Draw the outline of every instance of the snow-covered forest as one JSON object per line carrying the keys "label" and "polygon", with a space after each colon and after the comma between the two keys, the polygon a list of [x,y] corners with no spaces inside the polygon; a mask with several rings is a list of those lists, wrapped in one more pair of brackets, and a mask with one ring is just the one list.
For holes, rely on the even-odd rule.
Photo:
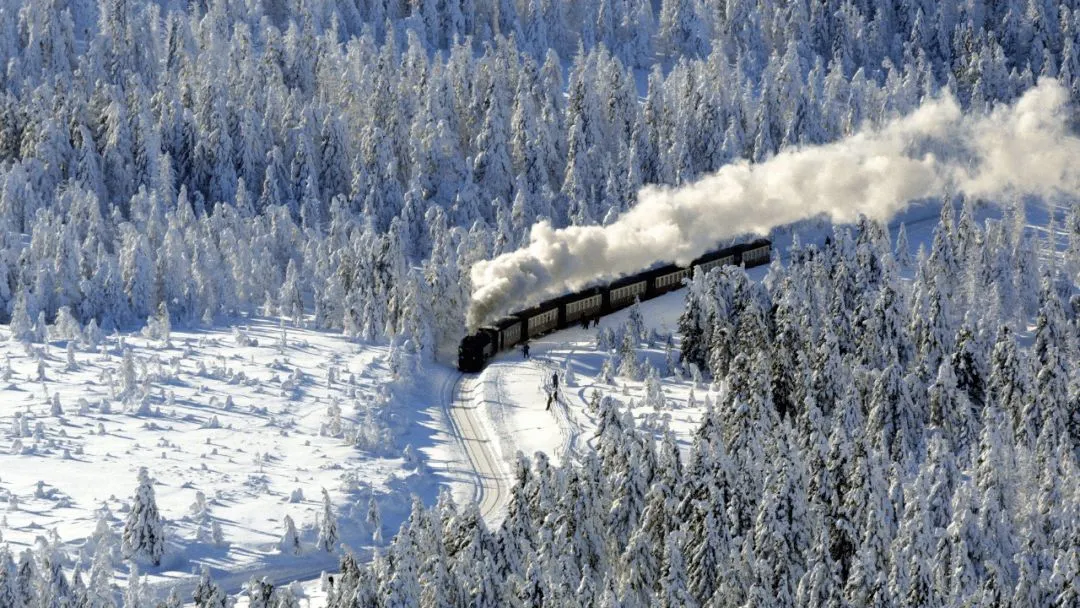
{"label": "snow-covered forest", "polygon": [[518,246],[538,217],[559,225],[604,222],[633,203],[640,184],[680,184],[737,158],[764,159],[782,146],[831,141],[910,109],[947,86],[972,110],[1017,97],[1041,75],[1058,76],[1076,96],[1080,64],[1076,49],[1080,15],[1068,2],[797,2],[600,0],[584,2],[454,0],[311,2],[180,2],[33,0],[0,11],[0,221],[0,313],[23,339],[42,314],[48,323],[66,306],[74,319],[108,329],[141,324],[163,303],[177,322],[199,322],[250,311],[296,317],[308,309],[317,324],[369,339],[405,335],[420,350],[460,334],[470,264]]}
{"label": "snow-covered forest", "polygon": [[488,530],[472,506],[459,507],[446,500],[427,510],[417,503],[388,550],[365,568],[345,559],[342,580],[330,595],[329,606],[578,605],[615,606],[1075,606],[1080,599],[1080,469],[1080,387],[1077,383],[1080,297],[1072,296],[1080,233],[1074,232],[1066,261],[1040,261],[1018,212],[979,226],[966,204],[958,217],[947,203],[929,253],[909,257],[904,238],[895,257],[886,232],[873,223],[838,230],[825,246],[793,247],[790,265],[774,264],[762,284],[731,267],[693,278],[680,324],[683,363],[707,369],[721,383],[719,400],[706,408],[685,458],[672,435],[636,430],[634,416],[611,397],[596,400],[594,447],[575,466],[553,467],[542,453],[520,460],[506,518],[498,529]]}
{"label": "snow-covered forest", "polygon": [[[269,418],[256,463],[261,481],[248,495],[278,495],[273,551],[333,553],[343,540],[383,544],[378,501],[323,468],[318,481],[344,487],[289,496],[306,464],[262,476],[268,453],[424,470],[426,455],[398,444],[415,437],[415,412],[402,412],[415,378],[431,380],[435,354],[463,335],[473,264],[519,248],[537,220],[559,227],[611,224],[647,184],[685,185],[735,160],[766,161],[781,149],[833,142],[893,119],[948,91],[972,114],[1018,99],[1042,77],[1054,77],[1080,102],[1080,5],[1069,1],[787,0],[27,0],[0,6],[0,322],[9,338],[3,389],[46,396],[7,409],[11,458],[69,460],[119,427],[127,435],[125,479],[122,516],[101,509],[102,524],[75,558],[42,530],[70,498],[39,480],[30,511],[7,489],[3,531],[33,551],[0,548],[0,608],[138,608],[166,598],[138,574],[170,558],[162,536],[185,547],[225,547],[223,498],[204,495],[176,525],[185,463],[165,465],[167,450],[210,457],[219,468],[198,475],[226,492],[240,454],[156,435],[159,431],[204,432]],[[409,481],[396,486],[401,531],[367,563],[347,551],[327,599],[330,606],[578,605],[749,606],[1073,606],[1080,602],[1080,301],[1073,296],[1080,267],[1080,212],[1074,200],[986,200],[945,196],[937,230],[923,253],[874,221],[836,228],[827,241],[793,245],[759,283],[735,267],[692,279],[664,382],[711,382],[718,389],[689,440],[635,423],[633,405],[607,394],[594,400],[595,449],[557,466],[541,454],[518,460],[505,522],[489,530],[475,505],[408,503]],[[601,376],[641,379],[633,335],[604,328],[596,350],[612,350]],[[245,593],[252,608],[298,607],[293,590],[253,579]],[[199,608],[225,608],[228,593],[205,573],[192,596]],[[200,334],[256,318],[263,343],[236,328],[228,352]],[[113,562],[130,561],[125,593],[114,585]],[[296,502],[305,503],[306,523],[283,513]],[[1043,225],[1028,225],[1029,208],[1043,209]],[[142,351],[120,336],[142,331]],[[62,361],[50,353],[50,342],[67,345]],[[176,608],[189,599],[173,593],[163,605]]]}

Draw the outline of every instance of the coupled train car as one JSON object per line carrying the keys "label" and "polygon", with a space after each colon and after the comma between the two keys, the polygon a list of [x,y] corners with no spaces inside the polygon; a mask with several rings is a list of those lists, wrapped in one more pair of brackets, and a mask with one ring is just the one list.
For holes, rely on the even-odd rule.
{"label": "coupled train car", "polygon": [[713,251],[697,259],[686,268],[671,264],[621,278],[605,286],[597,286],[549,300],[529,309],[512,314],[463,338],[458,351],[458,367],[461,372],[473,373],[481,371],[487,360],[500,351],[509,349],[526,340],[591,319],[606,315],[632,305],[636,299],[642,301],[656,297],[682,287],[684,279],[691,276],[695,267],[707,272],[716,266],[741,264],[749,268],[769,263],[771,255],[771,242],[765,238]]}

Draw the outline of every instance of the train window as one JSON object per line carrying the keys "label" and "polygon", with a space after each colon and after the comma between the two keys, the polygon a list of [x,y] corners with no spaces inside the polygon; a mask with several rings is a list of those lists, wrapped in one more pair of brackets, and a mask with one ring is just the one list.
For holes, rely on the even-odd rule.
{"label": "train window", "polygon": [[585,311],[592,311],[598,308],[602,302],[602,297],[597,295],[566,304],[566,314],[570,320],[578,318]]}
{"label": "train window", "polygon": [[700,264],[699,267],[702,273],[707,273],[714,268],[719,266],[732,264],[734,260],[733,256],[729,255],[716,260]]}
{"label": "train window", "polygon": [[744,263],[757,263],[768,259],[769,255],[769,251],[768,247],[759,247],[754,249],[749,250],[743,254]]}
{"label": "train window", "polygon": [[529,334],[533,335],[534,333],[544,331],[553,327],[557,324],[558,312],[557,308],[533,316],[528,319],[528,326]]}
{"label": "train window", "polygon": [[520,337],[520,324],[515,324],[503,330],[503,334],[504,344],[513,344],[519,341]]}
{"label": "train window", "polygon": [[615,302],[629,299],[645,291],[645,282],[643,281],[631,285],[615,289],[612,289],[610,299]]}
{"label": "train window", "polygon": [[657,278],[656,283],[657,287],[660,288],[667,287],[671,285],[677,284],[688,275],[688,270],[681,270],[665,275],[663,275]]}

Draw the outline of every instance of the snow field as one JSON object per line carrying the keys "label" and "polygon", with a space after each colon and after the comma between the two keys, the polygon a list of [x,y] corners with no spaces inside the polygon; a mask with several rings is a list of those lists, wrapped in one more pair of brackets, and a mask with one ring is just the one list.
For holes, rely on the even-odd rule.
{"label": "snow field", "polygon": [[[118,535],[136,485],[136,470],[145,465],[154,479],[157,505],[166,523],[168,547],[161,567],[149,569],[151,583],[166,585],[206,563],[228,589],[221,572],[245,581],[253,568],[287,580],[336,568],[336,555],[314,554],[322,487],[330,492],[344,543],[356,550],[371,543],[371,530],[365,519],[372,494],[385,512],[388,532],[408,509],[408,496],[415,491],[432,498],[434,487],[418,454],[412,463],[401,454],[405,444],[422,444],[441,422],[414,424],[419,415],[386,404],[420,404],[414,397],[395,397],[404,383],[393,383],[393,355],[387,347],[359,345],[333,333],[279,326],[271,320],[254,320],[233,328],[173,332],[169,342],[132,335],[107,337],[96,349],[73,344],[70,360],[65,341],[25,346],[9,340],[0,343],[0,532],[14,553],[32,545],[38,536],[59,540],[75,555],[86,545],[102,515]],[[299,557],[278,555],[285,515],[295,520],[306,554]]]}

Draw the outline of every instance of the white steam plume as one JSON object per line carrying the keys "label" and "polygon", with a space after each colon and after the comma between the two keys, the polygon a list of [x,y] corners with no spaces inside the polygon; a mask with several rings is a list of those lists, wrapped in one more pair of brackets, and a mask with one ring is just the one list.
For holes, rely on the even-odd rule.
{"label": "white steam plume", "polygon": [[837,223],[853,222],[860,214],[886,222],[914,200],[956,192],[987,198],[1013,192],[1048,195],[1080,193],[1080,140],[1067,129],[1068,93],[1056,80],[1044,79],[1013,104],[982,115],[963,115],[952,96],[929,101],[910,115],[831,144],[782,151],[764,163],[737,162],[682,188],[648,186],[639,191],[637,204],[608,226],[574,226],[556,230],[544,221],[532,226],[529,246],[474,265],[470,273],[474,288],[467,319],[470,330],[503,314],[520,309],[600,279],[632,273],[659,262],[688,263],[728,238],[747,233],[766,234],[774,227],[824,213]]}

